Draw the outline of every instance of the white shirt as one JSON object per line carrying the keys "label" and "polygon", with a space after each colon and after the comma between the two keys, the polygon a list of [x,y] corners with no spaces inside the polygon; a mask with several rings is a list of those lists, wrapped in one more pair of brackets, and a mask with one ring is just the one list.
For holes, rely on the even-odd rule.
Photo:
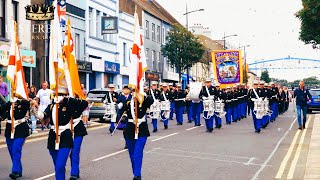
{"label": "white shirt", "polygon": [[51,100],[50,98],[52,93],[53,95],[53,91],[50,89],[45,89],[47,90],[41,89],[40,89],[37,94],[36,97],[39,98],[40,105],[39,106],[39,111],[42,111],[43,112],[47,106],[51,104]]}

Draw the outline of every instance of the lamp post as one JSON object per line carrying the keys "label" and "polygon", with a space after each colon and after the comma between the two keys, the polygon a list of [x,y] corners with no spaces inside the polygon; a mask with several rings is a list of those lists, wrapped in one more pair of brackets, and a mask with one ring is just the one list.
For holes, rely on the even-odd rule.
{"label": "lamp post", "polygon": [[[188,14],[201,11],[204,11],[204,9],[200,9],[191,11],[188,11],[188,7],[186,3],[186,13],[182,14],[186,16],[186,28],[188,32],[189,30],[189,29],[188,26],[189,28],[188,21]],[[189,84],[189,66],[187,69],[187,84]]]}
{"label": "lamp post", "polygon": [[[244,50],[244,63],[245,67],[243,68],[245,68],[244,73],[246,76],[247,78],[247,73],[246,68],[247,64],[246,66],[246,47],[250,47],[250,45],[244,45],[246,46],[241,46],[237,49],[239,49],[243,48]],[[245,84],[247,85],[247,81],[248,81],[247,79]]]}
{"label": "lamp post", "polygon": [[223,36],[224,44],[224,51],[226,48],[226,38],[231,37],[239,36],[237,34],[229,35],[226,36],[224,32],[224,38]]}

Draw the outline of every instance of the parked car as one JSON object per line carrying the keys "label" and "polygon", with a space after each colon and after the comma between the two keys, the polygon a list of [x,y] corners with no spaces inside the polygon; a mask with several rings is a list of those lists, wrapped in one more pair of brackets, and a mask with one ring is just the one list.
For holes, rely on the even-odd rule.
{"label": "parked car", "polygon": [[308,112],[310,112],[310,113],[314,110],[320,110],[320,89],[310,89],[309,91],[312,97],[311,100],[311,102],[308,102],[307,107],[308,105]]}
{"label": "parked car", "polygon": [[[109,92],[109,88],[101,88],[99,89],[94,89],[89,91],[87,95],[87,97],[90,102],[94,102],[92,106],[91,108],[90,106],[89,116],[89,120],[92,118],[99,118],[101,122],[106,120],[102,117],[104,117],[106,110],[106,105],[104,102],[105,99],[108,92]],[[115,90],[115,92],[119,93],[119,90]]]}

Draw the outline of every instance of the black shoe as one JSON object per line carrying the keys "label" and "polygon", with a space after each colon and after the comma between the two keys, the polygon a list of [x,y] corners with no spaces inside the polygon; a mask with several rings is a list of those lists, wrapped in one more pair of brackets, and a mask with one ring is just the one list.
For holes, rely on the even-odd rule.
{"label": "black shoe", "polygon": [[301,126],[297,129],[302,130],[302,127]]}
{"label": "black shoe", "polygon": [[305,129],[305,121],[303,124],[303,128]]}
{"label": "black shoe", "polygon": [[166,125],[164,125],[164,129],[168,129],[168,126]]}
{"label": "black shoe", "polygon": [[159,130],[155,129],[154,128],[153,132],[157,132]]}
{"label": "black shoe", "polygon": [[124,149],[128,149],[127,145],[125,145]]}
{"label": "black shoe", "polygon": [[134,176],[133,180],[141,180],[141,176]]}
{"label": "black shoe", "polygon": [[14,172],[10,174],[9,173],[9,177],[12,179],[16,179],[22,177],[22,175],[18,173]]}
{"label": "black shoe", "polygon": [[177,125],[182,125],[182,123],[177,123]]}
{"label": "black shoe", "polygon": [[215,127],[217,128],[218,129],[219,129],[223,126],[219,125]]}
{"label": "black shoe", "polygon": [[193,121],[189,120],[188,123],[191,123]]}
{"label": "black shoe", "polygon": [[197,124],[196,126],[201,126],[201,124]]}
{"label": "black shoe", "polygon": [[70,176],[69,180],[76,180],[80,178],[77,176]]}
{"label": "black shoe", "polygon": [[260,133],[262,131],[260,129],[255,131],[256,133]]}
{"label": "black shoe", "polygon": [[112,133],[114,131],[111,129],[109,129],[109,132]]}
{"label": "black shoe", "polygon": [[44,130],[44,126],[41,126],[41,130],[43,131]]}
{"label": "black shoe", "polygon": [[211,133],[213,130],[213,128],[211,128],[207,130],[209,131],[207,132]]}

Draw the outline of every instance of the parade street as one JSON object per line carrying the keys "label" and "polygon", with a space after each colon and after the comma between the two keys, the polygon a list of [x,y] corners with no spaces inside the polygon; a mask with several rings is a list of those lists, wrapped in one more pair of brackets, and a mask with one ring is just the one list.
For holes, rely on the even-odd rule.
{"label": "parade street", "polygon": [[[196,179],[207,180],[229,180],[236,179],[240,180],[257,179],[269,180],[278,178],[287,179],[300,179],[304,178],[310,140],[313,124],[315,117],[319,117],[317,113],[308,115],[307,129],[299,131],[297,125],[295,113],[291,107],[286,113],[282,115],[259,134],[254,132],[251,116],[230,125],[225,125],[220,129],[216,129],[211,133],[206,133],[204,127],[195,127],[191,124],[186,122],[181,126],[177,126],[175,120],[169,122],[169,130],[162,130],[162,122],[159,122],[159,132],[151,134],[145,149],[142,174],[143,179],[150,180],[192,180]],[[114,136],[110,136],[108,129],[106,125],[95,128],[88,130],[89,135],[85,136],[81,152],[81,170],[80,175],[81,179],[121,180],[132,179],[131,165],[127,150],[123,150],[124,142],[122,131],[117,131]],[[54,169],[50,155],[46,147],[47,143],[46,137],[38,139],[34,139],[24,145],[22,161],[23,165],[23,179],[54,179]],[[11,167],[10,157],[4,144],[0,148],[0,179],[9,179],[8,175]],[[67,179],[69,176],[70,162],[68,160],[67,169]],[[148,127],[152,130],[151,123]]]}

